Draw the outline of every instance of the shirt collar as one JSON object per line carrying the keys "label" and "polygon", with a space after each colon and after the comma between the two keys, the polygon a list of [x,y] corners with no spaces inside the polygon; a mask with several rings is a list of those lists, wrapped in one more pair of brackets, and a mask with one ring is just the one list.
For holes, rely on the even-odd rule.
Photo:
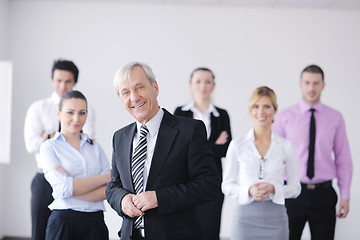
{"label": "shirt collar", "polygon": [[[251,128],[247,135],[246,136],[246,140],[251,141],[255,141],[254,128]],[[274,140],[275,136],[273,130],[271,133],[271,140]]]}
{"label": "shirt collar", "polygon": [[[156,115],[145,124],[149,131],[149,136],[151,137],[156,135],[159,129],[161,122],[163,118],[164,113],[163,109],[159,108],[159,110]],[[140,128],[143,124],[136,122],[137,126],[137,134],[140,134]]]}
{"label": "shirt collar", "polygon": [[[189,110],[193,112],[200,112],[195,106],[193,101],[190,102],[190,103],[182,107],[181,110],[185,111],[189,111]],[[206,112],[212,113],[214,117],[219,117],[220,115],[216,108],[215,107],[212,103],[210,103],[208,109],[207,108]]]}
{"label": "shirt collar", "polygon": [[59,105],[60,99],[60,98],[56,92],[52,92],[54,93],[51,95],[51,98],[54,103],[54,104]]}
{"label": "shirt collar", "polygon": [[323,104],[320,102],[317,104],[313,106],[308,105],[304,100],[301,100],[299,104],[300,109],[302,113],[308,112],[310,110],[308,109],[314,108],[316,112],[321,112],[322,108],[323,108]]}
{"label": "shirt collar", "polygon": [[[80,147],[83,146],[83,145],[85,142],[92,143],[92,142],[86,134],[82,133],[80,133],[81,142],[80,143]],[[59,140],[65,142],[66,142],[66,140],[64,136],[59,132],[56,132],[54,138],[55,140]]]}

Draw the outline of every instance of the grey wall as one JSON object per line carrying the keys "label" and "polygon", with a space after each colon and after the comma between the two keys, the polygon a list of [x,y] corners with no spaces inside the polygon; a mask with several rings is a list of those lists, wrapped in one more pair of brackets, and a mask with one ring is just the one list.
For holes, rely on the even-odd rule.
{"label": "grey wall", "polygon": [[[360,11],[348,11],[238,8],[218,7],[147,5],[132,5],[118,4],[112,1],[84,3],[80,2],[32,2],[12,0],[9,11],[9,58],[14,62],[12,161],[10,165],[3,167],[3,176],[7,183],[2,185],[4,195],[2,213],[7,222],[2,222],[3,234],[14,236],[30,236],[30,184],[36,168],[34,157],[27,153],[23,141],[23,127],[26,110],[32,101],[51,95],[50,70],[53,59],[60,57],[73,59],[80,67],[80,77],[77,88],[84,92],[96,112],[97,141],[102,145],[109,159],[111,155],[111,139],[114,131],[132,121],[131,117],[122,106],[112,85],[113,75],[120,66],[133,60],[145,61],[154,69],[160,88],[159,103],[172,112],[176,106],[189,101],[188,78],[192,69],[200,65],[212,68],[216,76],[216,87],[213,100],[216,105],[227,109],[230,115],[234,138],[246,134],[252,123],[247,113],[247,101],[254,88],[261,85],[268,85],[276,91],[281,109],[296,103],[301,97],[298,85],[300,71],[306,64],[319,63],[325,70],[327,86],[322,97],[324,102],[340,110],[344,116],[354,160],[354,183],[359,181],[359,165],[357,159],[360,153],[356,140],[360,132],[358,121],[359,115],[355,97],[359,90],[360,62]],[[337,221],[336,239],[353,239],[360,234],[360,229],[354,225],[358,221],[360,190],[353,184],[350,216],[346,219]],[[222,236],[229,236],[234,200],[226,199],[223,213]],[[105,217],[109,228],[111,238],[115,238],[122,220],[109,207]]]}
{"label": "grey wall", "polygon": [[8,52],[7,44],[9,39],[9,34],[8,29],[9,23],[8,19],[9,15],[8,16],[9,8],[9,0],[0,0],[0,47],[0,60],[7,60]]}
{"label": "grey wall", "polygon": [[[9,4],[8,0],[0,0],[0,60],[8,60],[8,45],[7,45],[9,37],[8,31],[9,21],[8,23],[8,18]],[[2,197],[0,197],[0,238],[2,238],[4,234],[4,227],[3,229],[5,217],[4,216],[4,207],[5,209],[4,201],[4,197],[6,194],[4,190],[4,188],[5,184],[2,183],[4,183],[6,179],[5,176],[4,167],[1,163],[0,166],[0,181],[2,184],[0,184],[0,194]]]}

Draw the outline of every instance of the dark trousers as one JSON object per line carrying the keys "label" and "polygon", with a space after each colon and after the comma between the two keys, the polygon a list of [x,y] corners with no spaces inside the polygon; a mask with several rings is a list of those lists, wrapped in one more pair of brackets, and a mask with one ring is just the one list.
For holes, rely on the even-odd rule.
{"label": "dark trousers", "polygon": [[49,218],[46,231],[46,240],[107,240],[109,239],[107,226],[105,225],[103,211],[91,212],[83,212],[71,210],[54,210]]}
{"label": "dark trousers", "polygon": [[46,228],[48,219],[51,213],[50,209],[48,207],[53,201],[52,193],[52,189],[50,185],[46,180],[44,174],[38,173],[34,176],[31,186],[31,209],[32,231],[32,240],[44,240],[45,236]]}
{"label": "dark trousers", "polygon": [[197,211],[202,231],[203,239],[210,240],[219,240],[220,231],[221,217],[222,207],[224,199],[224,195],[222,193],[220,197],[213,201],[204,203],[198,206],[197,207]]}
{"label": "dark trousers", "polygon": [[137,231],[136,229],[133,229],[132,236],[131,235],[131,240],[146,240],[146,238],[141,236]]}
{"label": "dark trousers", "polygon": [[300,240],[305,223],[308,221],[309,223],[312,240],[330,240],[334,239],[335,226],[336,220],[336,211],[337,195],[333,187],[319,188],[312,190],[302,187],[302,191],[298,198],[294,199],[286,199],[286,206],[289,219],[290,240]]}

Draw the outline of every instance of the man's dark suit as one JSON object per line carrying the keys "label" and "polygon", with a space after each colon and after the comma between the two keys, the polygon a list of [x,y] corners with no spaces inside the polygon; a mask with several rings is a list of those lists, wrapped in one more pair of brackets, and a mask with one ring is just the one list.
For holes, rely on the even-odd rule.
{"label": "man's dark suit", "polygon": [[[146,240],[173,240],[177,239],[202,240],[200,224],[194,207],[201,203],[215,199],[220,196],[220,179],[215,166],[213,157],[206,138],[206,132],[204,124],[200,121],[174,116],[169,113],[164,108],[164,115],[159,130],[146,187],[145,191],[155,190],[159,207],[145,211],[144,220]],[[130,240],[132,233],[133,219],[125,215],[121,210],[121,200],[128,193],[134,193],[130,167],[131,162],[133,137],[136,130],[136,123],[133,123],[115,132],[113,140],[113,151],[111,180],[106,189],[107,200],[123,219],[122,227],[119,233],[121,240]]]}
{"label": "man's dark suit", "polygon": [[[227,149],[232,138],[230,126],[230,121],[228,113],[223,109],[215,107],[219,114],[219,116],[215,117],[212,112],[210,116],[211,126],[211,132],[210,136],[208,140],[211,149],[213,153],[216,166],[220,177],[222,177],[222,171],[221,158],[226,156]],[[207,240],[219,240],[222,207],[224,198],[223,193],[218,198],[210,202],[205,203],[198,206],[197,209],[199,216],[204,219],[201,224],[203,231],[203,237]],[[183,111],[182,106],[175,109],[174,115],[181,116],[189,118],[193,118],[193,113],[191,110]],[[219,145],[215,143],[222,131],[226,131],[229,135],[226,143]]]}

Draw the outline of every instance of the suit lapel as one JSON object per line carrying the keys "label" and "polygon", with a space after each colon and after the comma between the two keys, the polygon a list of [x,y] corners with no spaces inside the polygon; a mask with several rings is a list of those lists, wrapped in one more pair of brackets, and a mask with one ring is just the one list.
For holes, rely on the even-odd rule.
{"label": "suit lapel", "polygon": [[172,127],[177,123],[174,117],[164,109],[164,114],[162,122],[161,122],[155,147],[151,165],[147,183],[146,190],[151,189],[152,186],[169,152],[177,134],[178,130]]}
{"label": "suit lapel", "polygon": [[122,137],[121,146],[119,146],[120,151],[118,152],[125,158],[120,162],[121,166],[124,171],[128,176],[123,179],[129,179],[130,181],[131,191],[134,192],[134,188],[133,187],[131,170],[132,152],[132,145],[134,136],[136,129],[136,123],[133,123],[133,124],[129,126],[128,131],[125,131]]}
{"label": "suit lapel", "polygon": [[218,126],[219,126],[218,122],[220,118],[218,117],[214,117],[214,116],[212,112],[210,116],[211,126],[211,133],[209,139],[210,142],[215,142],[217,137],[219,136],[219,130]]}

